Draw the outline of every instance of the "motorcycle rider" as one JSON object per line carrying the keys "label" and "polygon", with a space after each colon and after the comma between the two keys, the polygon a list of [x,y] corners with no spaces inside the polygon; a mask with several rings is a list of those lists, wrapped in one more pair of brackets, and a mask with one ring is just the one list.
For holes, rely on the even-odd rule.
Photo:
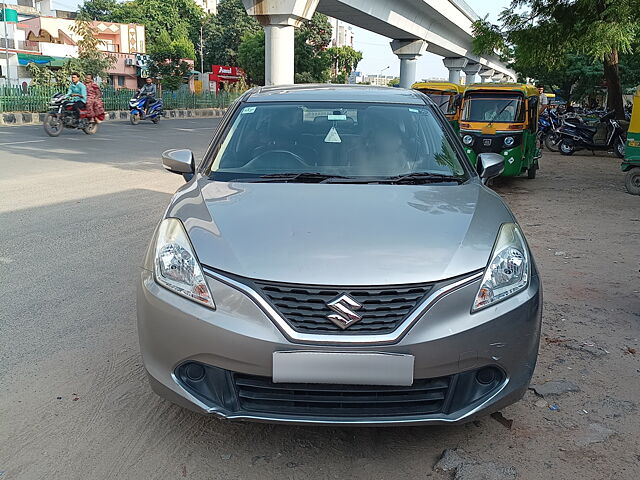
{"label": "motorcycle rider", "polygon": [[73,104],[74,111],[76,118],[80,118],[80,111],[86,107],[87,97],[87,90],[85,85],[80,81],[80,77],[79,73],[75,72],[71,76],[71,83],[68,89],[67,94],[74,103]]}
{"label": "motorcycle rider", "polygon": [[139,93],[140,96],[145,96],[144,106],[145,112],[147,115],[149,106],[153,104],[156,100],[155,97],[157,93],[156,85],[153,83],[153,79],[147,76],[145,85],[140,88]]}

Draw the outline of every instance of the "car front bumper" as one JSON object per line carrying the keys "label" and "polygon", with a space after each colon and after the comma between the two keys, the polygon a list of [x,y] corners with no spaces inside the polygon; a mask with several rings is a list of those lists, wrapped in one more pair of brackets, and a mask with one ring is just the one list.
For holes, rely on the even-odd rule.
{"label": "car front bumper", "polygon": [[[449,292],[427,308],[419,319],[395,343],[340,345],[306,344],[290,340],[251,298],[238,289],[209,276],[207,280],[216,303],[216,310],[204,307],[163,288],[154,281],[152,272],[142,269],[138,289],[138,330],[143,361],[153,390],[166,399],[197,412],[212,414],[231,419],[304,424],[401,425],[465,422],[479,415],[498,410],[520,399],[526,391],[536,363],[540,335],[542,294],[539,278],[535,272],[526,290],[502,302],[475,313],[469,312],[481,280],[475,280]],[[421,412],[414,408],[386,410],[382,409],[338,411],[307,409],[295,400],[308,396],[310,384],[285,385],[272,383],[273,353],[283,351],[375,353],[405,354],[414,356],[414,384],[399,395],[419,395],[418,388],[430,389],[445,382],[442,407]],[[239,390],[244,382],[255,382],[270,395],[290,395],[289,401],[269,410],[271,396],[256,409],[250,402],[243,402]],[[192,383],[184,373],[189,365],[201,366],[207,372],[203,379]],[[477,379],[487,368],[497,374],[489,389],[478,387]],[[346,391],[332,394],[349,396],[362,387],[330,386]],[[380,392],[373,390],[373,398],[384,399],[389,387],[382,387]]]}

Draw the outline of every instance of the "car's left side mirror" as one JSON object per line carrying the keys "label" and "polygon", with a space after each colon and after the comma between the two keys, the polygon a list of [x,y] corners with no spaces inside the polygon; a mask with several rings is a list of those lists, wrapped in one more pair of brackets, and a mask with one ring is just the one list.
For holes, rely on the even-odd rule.
{"label": "car's left side mirror", "polygon": [[187,181],[195,174],[195,159],[192,151],[188,149],[171,149],[162,153],[162,163],[164,168],[170,172],[183,175]]}
{"label": "car's left side mirror", "polygon": [[484,184],[489,180],[498,176],[504,172],[504,158],[502,155],[495,153],[482,153],[478,155],[477,164],[478,172]]}

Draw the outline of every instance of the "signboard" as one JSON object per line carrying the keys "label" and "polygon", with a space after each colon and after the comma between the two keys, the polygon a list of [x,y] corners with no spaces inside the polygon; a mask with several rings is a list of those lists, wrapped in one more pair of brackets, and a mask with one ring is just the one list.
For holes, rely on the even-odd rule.
{"label": "signboard", "polygon": [[212,73],[223,78],[226,77],[242,77],[246,74],[241,68],[233,66],[212,65]]}
{"label": "signboard", "polygon": [[18,22],[18,18],[17,11],[13,9],[5,8],[2,10],[0,10],[0,21],[13,22]]}

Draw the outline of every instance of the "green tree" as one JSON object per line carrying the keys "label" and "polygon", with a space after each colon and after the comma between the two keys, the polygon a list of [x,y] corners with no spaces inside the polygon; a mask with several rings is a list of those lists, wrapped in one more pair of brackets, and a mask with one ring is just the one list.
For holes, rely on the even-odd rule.
{"label": "green tree", "polygon": [[355,70],[358,64],[363,58],[362,53],[349,46],[344,46],[340,47],[332,47],[326,50],[335,71],[334,83],[346,83],[350,73]]}
{"label": "green tree", "polygon": [[237,60],[238,65],[244,69],[249,83],[257,85],[264,85],[265,81],[265,33],[261,30],[255,33],[246,33],[243,37],[238,49]]}
{"label": "green tree", "polygon": [[176,32],[187,32],[187,36],[193,45],[199,43],[200,27],[204,23],[205,15],[202,9],[192,0],[134,0],[121,3],[113,0],[85,0],[79,11],[79,16],[86,19],[126,23],[137,23],[145,26],[147,43],[149,50],[164,31],[168,32],[173,37],[177,37]]}
{"label": "green tree", "polygon": [[78,50],[77,68],[85,74],[90,74],[96,77],[108,78],[107,71],[116,63],[116,57],[103,51],[99,47],[105,43],[97,37],[97,29],[93,26],[91,21],[82,18],[78,18],[71,30],[82,38],[77,42]]}
{"label": "green tree", "polygon": [[485,54],[498,50],[505,59],[514,59],[521,70],[546,64],[549,71],[566,66],[567,54],[585,55],[601,63],[608,93],[608,108],[615,110],[617,118],[624,118],[620,69],[620,55],[630,53],[639,33],[640,0],[512,0],[511,5],[501,13],[499,26],[492,24],[485,19],[474,22],[474,51],[478,54]]}
{"label": "green tree", "polygon": [[72,73],[78,70],[75,59],[73,59],[64,63],[62,67],[57,69],[53,69],[47,66],[34,63],[29,63],[26,67],[32,78],[31,85],[36,86],[41,86],[54,87],[61,92],[66,92],[70,82],[70,77]]}
{"label": "green tree", "polygon": [[204,37],[205,61],[206,65],[238,65],[238,58],[239,48],[245,35],[258,33],[262,29],[256,20],[248,15],[241,0],[219,0],[217,15],[209,17],[205,21],[203,33]]}
{"label": "green tree", "polygon": [[163,88],[170,90],[176,90],[183,84],[190,73],[192,66],[187,62],[183,60],[187,58],[195,58],[195,54],[193,45],[186,36],[186,32],[173,40],[166,30],[161,32],[149,51],[152,62],[149,70],[151,75],[155,77],[159,77]]}

